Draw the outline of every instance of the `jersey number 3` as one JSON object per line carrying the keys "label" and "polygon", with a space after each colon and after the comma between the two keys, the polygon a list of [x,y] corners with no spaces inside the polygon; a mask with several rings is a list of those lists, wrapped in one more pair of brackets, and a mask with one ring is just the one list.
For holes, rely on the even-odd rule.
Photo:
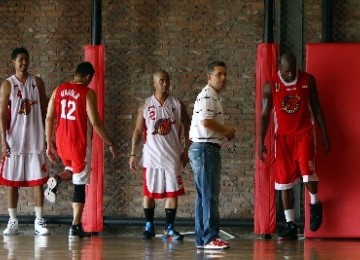
{"label": "jersey number 3", "polygon": [[73,115],[76,109],[76,105],[75,101],[63,99],[62,101],[61,99],[61,118],[69,120],[76,120],[76,117]]}

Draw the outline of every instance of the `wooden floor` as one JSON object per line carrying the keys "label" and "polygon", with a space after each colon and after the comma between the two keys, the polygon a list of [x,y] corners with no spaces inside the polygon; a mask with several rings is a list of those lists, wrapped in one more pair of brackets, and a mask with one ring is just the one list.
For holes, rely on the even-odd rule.
{"label": "wooden floor", "polygon": [[[263,260],[282,259],[307,259],[311,260],[324,259],[344,260],[351,259],[360,259],[360,240],[313,240],[300,238],[296,241],[286,241],[280,242],[275,239],[266,240],[255,237],[251,233],[247,234],[242,234],[230,240],[232,248],[220,251],[208,250],[197,250],[194,245],[194,236],[191,231],[186,233],[184,241],[178,242],[162,242],[160,235],[151,240],[142,240],[140,234],[119,234],[116,232],[105,232],[100,235],[78,241],[69,242],[66,232],[53,233],[49,236],[34,236],[31,230],[26,230],[16,236],[3,236],[0,248],[0,259],[52,259],[56,260],[75,259],[157,259],[234,259],[259,259]],[[229,238],[229,232],[225,232],[225,237]]]}

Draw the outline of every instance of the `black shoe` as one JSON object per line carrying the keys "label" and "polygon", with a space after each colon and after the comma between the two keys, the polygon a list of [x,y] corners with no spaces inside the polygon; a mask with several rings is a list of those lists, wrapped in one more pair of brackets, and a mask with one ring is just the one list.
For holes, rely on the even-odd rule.
{"label": "black shoe", "polygon": [[90,237],[91,235],[91,233],[89,232],[85,232],[82,227],[81,224],[77,224],[79,225],[72,225],[69,230],[69,239],[75,238],[79,238]]}
{"label": "black shoe", "polygon": [[153,223],[149,222],[147,222],[145,228],[145,230],[143,234],[143,238],[146,239],[152,239],[150,238],[155,237],[155,234],[154,227]]}
{"label": "black shoe", "polygon": [[286,222],[284,229],[279,232],[278,239],[281,240],[296,240],[298,239],[297,232],[297,226],[294,222],[290,221],[291,222]]}
{"label": "black shoe", "polygon": [[322,223],[322,205],[320,201],[318,203],[314,204],[310,204],[310,230],[314,232],[318,230]]}

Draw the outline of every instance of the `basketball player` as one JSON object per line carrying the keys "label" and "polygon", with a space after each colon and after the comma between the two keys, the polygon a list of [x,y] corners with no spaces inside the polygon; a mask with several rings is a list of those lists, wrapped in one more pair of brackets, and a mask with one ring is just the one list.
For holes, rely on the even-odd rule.
{"label": "basketball player", "polygon": [[35,76],[28,72],[28,69],[30,64],[28,51],[24,48],[15,48],[12,52],[11,57],[16,73],[4,81],[1,86],[0,95],[1,143],[3,158],[1,162],[0,179],[1,184],[7,186],[8,198],[8,211],[10,217],[6,228],[3,232],[4,235],[14,235],[18,233],[17,207],[19,194],[18,193],[19,187],[32,187],[35,207],[35,215],[34,228],[35,234],[46,235],[50,233],[43,218],[43,184],[48,180],[48,174],[45,163],[44,122],[47,103],[44,84],[41,78]]}
{"label": "basketball player", "polygon": [[[190,123],[190,118],[183,103],[169,93],[170,83],[170,78],[168,73],[163,70],[153,73],[153,80],[154,94],[146,99],[144,103],[139,110],[135,128],[133,133],[131,150],[129,164],[131,170],[137,170],[137,155],[137,147],[140,142],[143,131],[145,131],[145,141],[143,147],[143,156],[142,160],[143,172],[143,204],[146,221],[144,234],[144,238],[148,239],[155,236],[154,224],[153,223],[155,204],[155,199],[166,199],[165,205],[166,223],[163,240],[182,240],[183,236],[174,229],[174,223],[178,202],[178,196],[183,195],[184,191],[181,175],[181,163],[183,167],[188,163],[187,151],[190,144],[188,134]],[[185,140],[184,143],[185,147],[181,153],[180,133],[183,130]]]}
{"label": "basketball player", "polygon": [[314,127],[314,118],[319,126],[321,131],[323,148],[327,153],[329,150],[329,139],[325,125],[323,113],[319,100],[314,77],[306,72],[296,69],[296,59],[293,53],[286,53],[281,56],[281,63],[278,73],[269,81],[265,83],[263,93],[263,106],[260,121],[260,132],[258,153],[260,160],[265,161],[264,155],[267,151],[264,141],[269,123],[271,112],[273,109],[276,123],[275,185],[275,189],[281,191],[281,196],[285,214],[286,224],[284,230],[280,230],[279,235],[279,239],[297,239],[297,226],[294,221],[294,193],[293,188],[295,184],[299,182],[299,177],[301,177],[310,195],[310,229],[314,231],[318,230],[322,222],[322,205],[318,198],[318,178],[315,172],[314,165],[315,150]]}
{"label": "basketball player", "polygon": [[54,91],[49,102],[46,118],[45,130],[47,145],[46,154],[51,162],[55,161],[56,152],[53,146],[54,127],[56,122],[56,149],[64,165],[69,172],[73,173],[72,180],[74,187],[73,201],[72,205],[73,211],[73,216],[72,225],[69,231],[69,238],[80,238],[90,236],[90,234],[84,231],[81,224],[81,220],[85,199],[85,185],[89,183],[90,177],[92,124],[95,131],[104,141],[107,145],[113,157],[117,156],[113,142],[100,119],[96,105],[96,95],[94,91],[88,87],[93,77],[95,71],[91,63],[87,62],[82,62],[77,67],[73,80],[59,85]]}

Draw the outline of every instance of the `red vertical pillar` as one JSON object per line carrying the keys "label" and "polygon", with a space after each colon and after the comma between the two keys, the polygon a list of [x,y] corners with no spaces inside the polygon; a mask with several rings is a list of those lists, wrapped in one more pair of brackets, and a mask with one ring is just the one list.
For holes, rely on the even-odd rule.
{"label": "red vertical pillar", "polygon": [[[103,187],[104,183],[103,179],[104,173],[104,147],[102,139],[94,132],[92,142],[92,156],[91,165],[92,167],[90,181],[90,185],[86,185],[86,200],[82,220],[84,230],[91,232],[101,232],[103,229]],[[105,49],[104,45],[85,45],[85,61],[91,62],[95,69],[95,74],[89,86],[91,88],[97,93],[97,106],[101,120],[104,120],[104,106],[105,60]]]}
{"label": "red vertical pillar", "polygon": [[265,140],[265,144],[268,149],[268,152],[265,163],[262,162],[258,159],[257,150],[259,142],[258,137],[259,133],[258,124],[260,118],[263,87],[264,83],[271,78],[271,77],[277,70],[278,48],[278,44],[268,43],[258,44],[256,56],[256,71],[255,94],[256,92],[255,103],[256,115],[255,130],[256,134],[255,141],[255,169],[254,210],[254,234],[273,234],[276,230],[276,209],[275,196],[273,167],[274,155],[274,131],[273,122],[271,119]]}

